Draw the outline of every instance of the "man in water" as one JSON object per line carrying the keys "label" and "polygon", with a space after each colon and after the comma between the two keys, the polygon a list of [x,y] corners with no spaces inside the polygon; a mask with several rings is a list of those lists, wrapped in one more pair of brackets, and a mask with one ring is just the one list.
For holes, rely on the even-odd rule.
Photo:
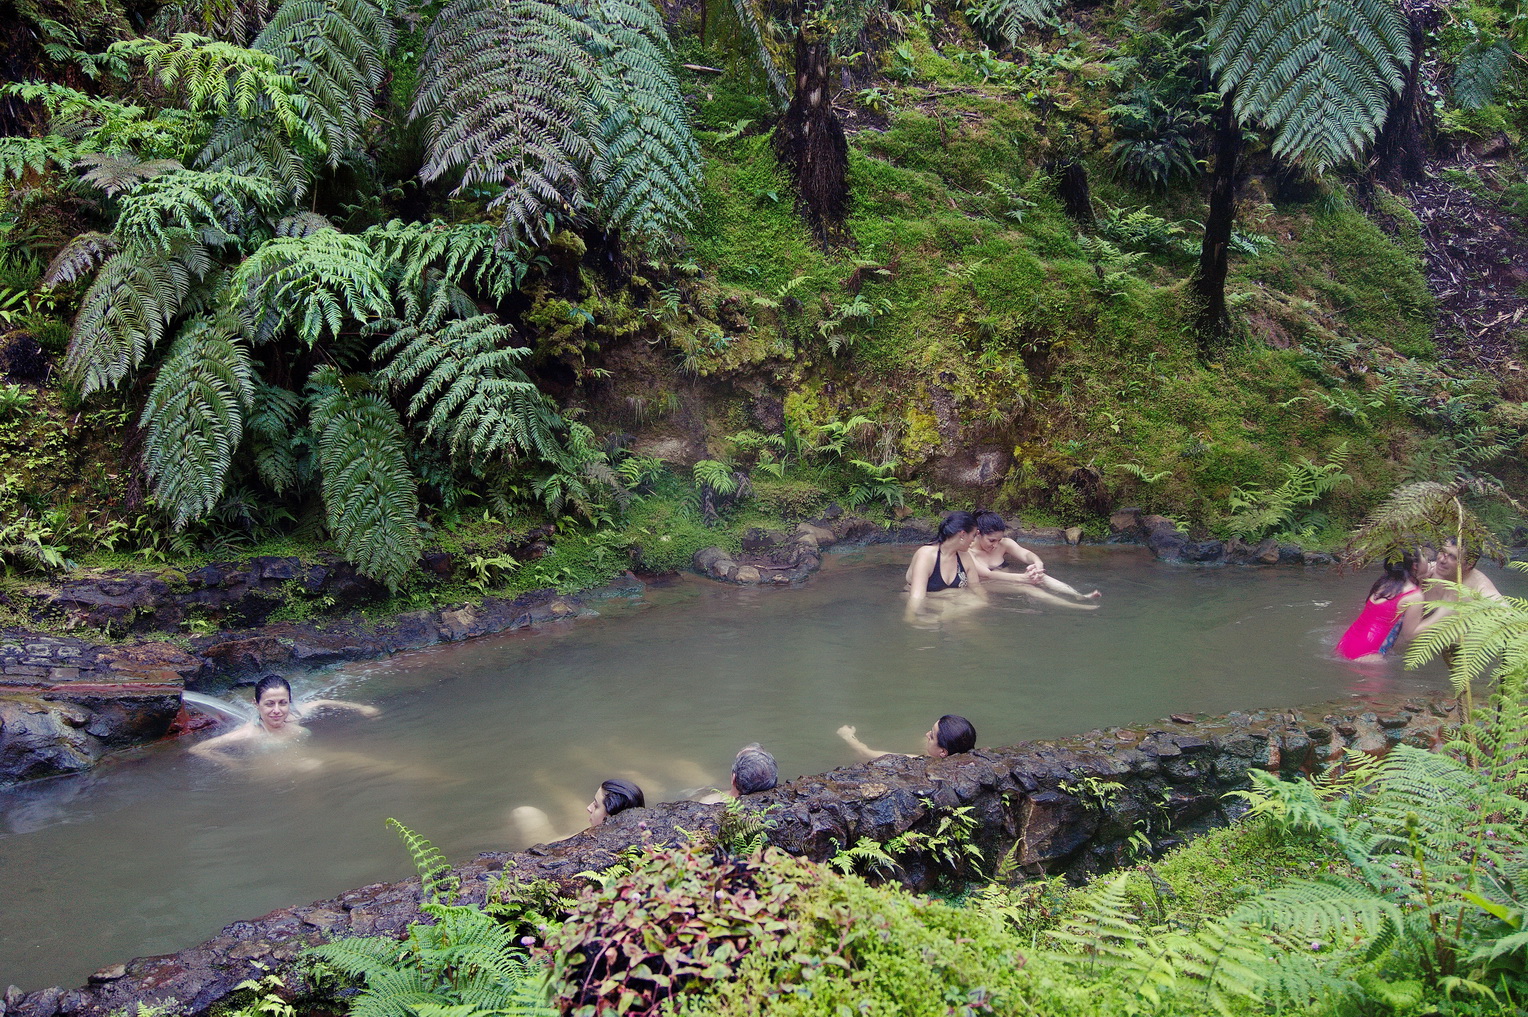
{"label": "man in water", "polygon": [[760,747],[759,743],[750,743],[738,752],[732,768],[731,789],[733,797],[770,790],[776,786],[778,777],[776,761],[772,755]]}

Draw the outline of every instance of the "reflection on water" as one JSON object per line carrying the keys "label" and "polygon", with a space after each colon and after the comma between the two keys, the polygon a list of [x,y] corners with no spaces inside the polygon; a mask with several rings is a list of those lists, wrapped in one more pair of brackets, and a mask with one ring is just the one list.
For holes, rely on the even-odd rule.
{"label": "reflection on water", "polygon": [[1430,691],[1447,687],[1441,667],[1404,673],[1397,663],[1357,666],[1333,660],[1330,648],[1363,599],[1372,578],[1303,570],[1168,567],[1135,550],[1046,548],[1046,563],[1061,579],[1105,594],[1098,612],[1063,610],[994,591],[989,608],[928,629],[903,624],[900,585],[909,549],[878,548],[830,558],[823,572],[799,589],[735,589],[688,577],[649,592],[643,603],[601,603],[603,618],[535,635],[508,635],[356,665],[325,677],[326,693],[383,706],[375,721],[342,715],[315,720],[313,738],[265,764],[230,769],[162,744],[88,776],[48,781],[0,795],[0,986],[76,985],[104,963],[187,947],[230,922],[408,873],[407,857],[383,821],[394,816],[456,857],[523,845],[514,810],[540,809],[551,831],[576,832],[599,780],[619,776],[639,783],[652,803],[725,782],[737,747],[758,740],[779,759],[782,780],[854,761],[833,731],[850,722],[868,744],[917,753],[930,720],[947,711],[972,718],[982,745],[996,745],[1161,717],[1168,713],[1295,705],[1360,693]]}

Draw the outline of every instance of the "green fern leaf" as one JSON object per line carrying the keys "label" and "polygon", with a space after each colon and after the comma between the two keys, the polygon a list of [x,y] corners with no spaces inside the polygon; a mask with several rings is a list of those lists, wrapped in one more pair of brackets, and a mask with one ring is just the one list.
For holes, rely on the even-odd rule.
{"label": "green fern leaf", "polygon": [[18,179],[29,173],[43,174],[50,165],[61,168],[69,167],[76,158],[75,146],[66,139],[57,135],[50,135],[39,138],[23,137],[0,137],[0,177]]}
{"label": "green fern leaf", "polygon": [[1223,92],[1234,93],[1235,114],[1244,122],[1259,122],[1273,132],[1273,154],[1319,171],[1358,153],[1384,123],[1392,93],[1400,91],[1412,54],[1407,22],[1391,0],[1223,0],[1211,25],[1209,62]]}
{"label": "green fern leaf", "polygon": [[121,198],[115,232],[122,246],[165,255],[180,247],[188,236],[213,246],[234,242],[250,210],[274,209],[284,202],[286,196],[269,180],[225,172],[178,169],[144,180]]}
{"label": "green fern leaf", "polygon": [[1478,109],[1493,102],[1497,89],[1510,70],[1515,53],[1507,39],[1488,40],[1483,38],[1468,47],[1461,53],[1455,69],[1452,85],[1454,100],[1462,109]]}
{"label": "green fern leaf", "polygon": [[94,232],[86,232],[77,235],[56,254],[45,270],[40,280],[41,285],[52,287],[73,283],[93,274],[108,258],[119,250],[116,239],[109,234]]}
{"label": "green fern leaf", "polygon": [[1015,47],[1030,26],[1054,22],[1057,12],[1065,5],[1065,0],[980,0],[968,13],[973,23],[988,37],[1009,48]]}
{"label": "green fern leaf", "polygon": [[253,401],[253,372],[247,349],[240,342],[233,324],[195,317],[182,330],[161,367],[138,424],[144,431],[143,461],[158,502],[170,513],[176,529],[211,512],[221,496],[227,475],[243,432],[243,415]]}
{"label": "green fern leaf", "polygon": [[247,338],[259,344],[291,331],[308,347],[317,344],[325,334],[338,339],[347,321],[363,322],[392,311],[381,268],[364,238],[326,228],[301,236],[278,236],[266,242],[238,267],[231,284],[238,295]]}
{"label": "green fern leaf", "polygon": [[445,282],[458,287],[469,287],[496,301],[502,301],[517,290],[524,279],[528,266],[499,243],[499,230],[487,223],[446,224],[438,221],[427,223],[407,223],[394,219],[383,225],[370,228],[363,234],[381,261],[395,263],[400,279],[422,281],[433,271]]}
{"label": "green fern leaf", "polygon": [[448,861],[432,843],[395,819],[389,818],[386,825],[395,831],[404,842],[421,882],[421,900],[430,903],[452,903],[460,889],[460,880],[453,872]]}
{"label": "green fern leaf", "polygon": [[436,297],[424,318],[409,322],[379,322],[380,330],[393,333],[373,351],[378,362],[387,364],[376,377],[400,393],[413,390],[408,405],[408,416],[422,422],[426,437],[441,439],[457,459],[481,461],[493,457],[512,459],[528,454],[551,460],[560,452],[555,432],[565,425],[547,398],[517,365],[531,351],[514,343],[513,331],[489,314],[449,320],[449,288],[438,287]]}
{"label": "green fern leaf", "polygon": [[418,499],[416,482],[407,464],[401,423],[389,405],[366,392],[350,393],[336,370],[327,366],[315,372],[309,382],[309,404],[314,427],[329,529],[342,553],[364,574],[394,588],[417,562],[423,545],[418,525]]}
{"label": "green fern leaf", "polygon": [[264,483],[278,493],[302,486],[308,480],[311,470],[307,435],[299,428],[301,401],[296,394],[288,390],[259,383],[255,388],[252,405],[246,424],[257,473]]}
{"label": "green fern leaf", "polygon": [[190,271],[176,259],[156,256],[140,257],[120,252],[107,259],[83,298],[65,363],[65,372],[80,385],[82,396],[117,385],[159,343],[194,281]]}

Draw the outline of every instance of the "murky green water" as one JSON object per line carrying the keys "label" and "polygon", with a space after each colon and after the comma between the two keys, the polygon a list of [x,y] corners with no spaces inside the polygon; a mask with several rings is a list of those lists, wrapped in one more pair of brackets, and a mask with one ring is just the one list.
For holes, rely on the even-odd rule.
{"label": "murky green water", "polygon": [[[1441,668],[1405,673],[1397,663],[1357,668],[1329,656],[1336,637],[1358,609],[1370,578],[1296,569],[1192,568],[1156,564],[1144,551],[1053,547],[1043,551],[1051,571],[1082,589],[1104,589],[1100,611],[1037,610],[1022,598],[996,596],[987,610],[928,631],[903,624],[899,588],[909,548],[878,548],[830,558],[823,572],[799,589],[751,591],[685,577],[635,603],[603,603],[602,618],[534,636],[505,636],[405,655],[324,676],[327,693],[375,703],[385,712],[372,722],[346,715],[317,723],[310,743],[229,769],[185,753],[183,744],[159,746],[88,776],[51,781],[0,795],[0,986],[76,985],[101,965],[192,945],[231,921],[409,873],[407,857],[383,823],[392,816],[432,839],[452,858],[525,844],[513,810],[535,806],[564,834],[583,828],[583,808],[599,780],[615,775],[637,780],[655,802],[724,780],[737,747],[757,739],[778,756],[782,779],[854,761],[833,731],[848,722],[876,748],[917,752],[931,719],[946,711],[971,717],[985,746],[1191,712],[1296,705],[1367,693],[1441,690],[1447,683]],[[1497,573],[1506,592],[1517,593],[1520,580]]]}

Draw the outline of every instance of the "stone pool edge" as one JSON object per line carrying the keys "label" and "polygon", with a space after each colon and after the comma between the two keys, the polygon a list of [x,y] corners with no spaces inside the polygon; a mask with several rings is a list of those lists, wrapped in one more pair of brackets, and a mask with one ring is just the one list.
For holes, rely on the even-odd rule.
{"label": "stone pool edge", "polygon": [[[883,842],[905,831],[931,826],[950,809],[969,806],[980,823],[974,840],[987,859],[1009,858],[1023,875],[1065,874],[1078,879],[1129,861],[1131,836],[1143,831],[1159,850],[1233,818],[1223,794],[1246,785],[1252,768],[1291,774],[1319,769],[1351,748],[1377,755],[1400,743],[1434,750],[1458,721],[1458,705],[1451,698],[1398,696],[1211,716],[1176,715],[1150,724],[1096,730],[1068,738],[1025,742],[1009,748],[984,749],[943,760],[891,757],[808,776],[746,799],[749,805],[775,806],[771,844],[820,861],[863,836]],[[48,988],[28,993],[10,986],[0,998],[0,1017],[101,1017],[134,1004],[175,998],[188,1014],[201,1015],[236,992],[238,983],[273,970],[293,993],[307,989],[294,963],[304,947],[331,939],[360,935],[399,935],[418,915],[418,879],[373,884],[324,900],[229,924],[216,937],[177,953],[137,959],[100,970],[81,989]],[[722,807],[684,801],[624,812],[597,829],[519,852],[488,852],[456,868],[466,900],[481,904],[489,886],[511,869],[517,881],[548,879],[570,887],[582,871],[608,866],[632,842],[676,842],[684,832],[714,832]],[[923,885],[932,874],[912,870],[905,881]]]}

